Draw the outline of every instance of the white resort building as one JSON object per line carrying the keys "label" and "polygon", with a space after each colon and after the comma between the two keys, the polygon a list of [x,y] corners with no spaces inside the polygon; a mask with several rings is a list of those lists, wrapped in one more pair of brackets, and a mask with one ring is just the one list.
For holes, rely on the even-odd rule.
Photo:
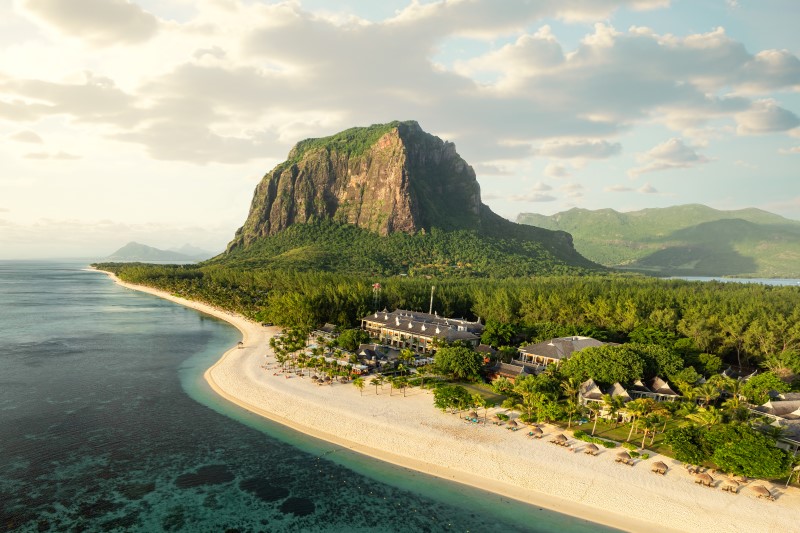
{"label": "white resort building", "polygon": [[480,320],[476,321],[440,317],[436,314],[431,314],[398,309],[391,312],[384,310],[361,318],[361,327],[373,337],[378,339],[380,343],[398,348],[408,348],[420,353],[428,353],[435,350],[432,343],[435,338],[449,342],[461,341],[474,347],[478,346],[484,327]]}

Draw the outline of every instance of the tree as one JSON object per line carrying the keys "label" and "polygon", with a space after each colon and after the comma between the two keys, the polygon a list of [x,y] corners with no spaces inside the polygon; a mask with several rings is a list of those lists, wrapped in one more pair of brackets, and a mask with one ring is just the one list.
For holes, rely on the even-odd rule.
{"label": "tree", "polygon": [[648,398],[638,398],[627,403],[625,409],[632,415],[631,428],[628,437],[625,441],[630,441],[638,420],[646,415],[651,411],[654,401]]}
{"label": "tree", "polygon": [[625,345],[619,346],[604,345],[604,346],[586,348],[574,354],[561,365],[561,371],[565,376],[573,378],[581,383],[591,378],[600,383],[608,385],[618,382],[625,384],[630,384],[643,376],[645,362],[643,357]]}
{"label": "tree", "polygon": [[434,406],[439,409],[443,410],[452,409],[459,410],[469,405],[472,399],[470,393],[463,386],[457,385],[446,385],[438,387],[434,390]]}
{"label": "tree", "polygon": [[455,379],[466,379],[470,380],[478,378],[483,367],[483,358],[479,353],[469,348],[461,346],[450,346],[439,349],[436,353],[434,359],[434,364],[441,372],[452,375]]}
{"label": "tree", "polygon": [[700,464],[706,461],[710,455],[710,451],[703,437],[705,430],[693,425],[688,425],[681,427],[672,429],[665,434],[664,442],[672,448],[676,459],[685,463],[692,464]]}
{"label": "tree", "polygon": [[504,377],[499,377],[492,381],[492,389],[495,393],[507,396],[513,393],[514,385],[511,381]]}
{"label": "tree", "polygon": [[772,390],[780,392],[789,392],[790,386],[779,378],[773,372],[766,372],[752,377],[746,381],[741,388],[741,392],[747,399],[752,404],[760,405],[768,401],[769,397],[768,393]]}
{"label": "tree", "polygon": [[359,390],[362,397],[363,395],[363,391],[365,384],[365,379],[362,377],[358,377],[353,380],[353,385],[357,387]]}
{"label": "tree", "polygon": [[581,414],[583,410],[583,406],[573,398],[571,398],[565,402],[562,408],[568,416],[568,429],[571,428],[571,424],[572,418],[576,415]]}
{"label": "tree", "polygon": [[481,343],[497,347],[508,345],[515,336],[515,332],[514,327],[507,323],[503,323],[491,320],[493,321],[487,321],[485,328],[481,336]]}
{"label": "tree", "polygon": [[355,329],[347,329],[341,332],[337,340],[339,346],[348,351],[355,352],[361,344],[367,343],[371,340],[368,332],[357,328]]}
{"label": "tree", "polygon": [[791,467],[791,453],[776,447],[773,439],[744,424],[738,424],[718,425],[707,432],[706,439],[713,448],[711,459],[719,468],[727,472],[750,477],[761,478],[774,478],[786,476],[789,472]]}
{"label": "tree", "polygon": [[708,407],[706,408],[701,408],[695,412],[686,415],[687,419],[692,421],[703,427],[710,427],[722,423],[723,419],[722,412],[718,409],[714,407]]}
{"label": "tree", "polygon": [[376,396],[378,393],[378,386],[382,387],[382,386],[384,382],[384,378],[381,376],[376,376],[370,380],[370,384],[374,386],[375,386],[376,392]]}
{"label": "tree", "polygon": [[625,403],[623,398],[619,396],[612,396],[609,394],[604,394],[602,397],[604,406],[606,409],[611,419],[613,419],[616,427],[617,419],[617,413],[624,407]]}
{"label": "tree", "polygon": [[708,407],[711,402],[720,396],[720,391],[713,383],[707,382],[695,388],[699,398],[703,399],[704,403],[702,404],[707,407]]}
{"label": "tree", "polygon": [[670,379],[682,369],[684,368],[684,360],[678,353],[670,348],[656,344],[646,344],[630,343],[625,346],[640,355],[644,361],[644,369],[643,377],[647,379],[657,376],[661,376]]}

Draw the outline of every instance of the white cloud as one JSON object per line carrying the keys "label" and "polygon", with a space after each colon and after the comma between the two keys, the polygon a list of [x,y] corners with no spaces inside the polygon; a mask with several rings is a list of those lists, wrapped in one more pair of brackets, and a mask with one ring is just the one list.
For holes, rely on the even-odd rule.
{"label": "white cloud", "polygon": [[55,153],[43,152],[36,152],[28,153],[23,156],[25,159],[40,160],[52,159],[53,160],[76,160],[82,158],[80,156],[60,151]]}
{"label": "white cloud", "polygon": [[629,192],[634,190],[633,188],[626,186],[618,184],[614,184],[616,185],[607,186],[602,189],[606,192]]}
{"label": "white cloud", "polygon": [[158,30],[158,20],[151,14],[143,10],[137,5],[126,0],[20,0],[17,5],[34,20],[40,22],[64,35],[81,39],[97,45],[126,44],[139,43],[152,37]]}
{"label": "white cloud", "polygon": [[800,119],[792,112],[779,106],[774,100],[768,99],[756,101],[749,110],[736,114],[737,128],[737,132],[741,134],[759,134],[779,132],[793,129],[800,125]]}
{"label": "white cloud", "polygon": [[551,202],[556,200],[556,197],[552,196],[553,195],[533,191],[535,192],[531,192],[523,194],[512,195],[507,198],[508,200],[516,202],[527,202],[531,203],[544,202]]}
{"label": "white cloud", "polygon": [[568,183],[558,188],[565,193],[568,198],[579,198],[583,197],[584,185],[577,183]]}
{"label": "white cloud", "polygon": [[538,182],[533,185],[532,190],[540,192],[553,190],[551,186],[543,182]]}
{"label": "white cloud", "polygon": [[645,173],[672,169],[687,168],[706,163],[710,160],[695,151],[692,147],[688,146],[679,138],[672,138],[665,142],[656,146],[644,154],[640,155],[638,158],[640,162],[644,163],[642,166],[634,168],[628,171],[628,175],[634,178]]}
{"label": "white cloud", "polygon": [[604,140],[590,140],[582,139],[580,140],[559,140],[547,141],[534,150],[534,154],[544,157],[563,159],[578,158],[601,159],[608,158],[621,152],[621,143],[610,143]]}
{"label": "white cloud", "polygon": [[637,191],[644,194],[654,194],[658,193],[657,189],[654,187],[649,183],[646,183],[640,187]]}
{"label": "white cloud", "polygon": [[20,131],[9,136],[9,139],[19,142],[35,144],[43,144],[43,140],[38,134],[34,132],[29,130]]}
{"label": "white cloud", "polygon": [[782,148],[778,150],[779,153],[784,155],[799,154],[800,154],[800,146],[794,146],[792,147],[786,148]]}
{"label": "white cloud", "polygon": [[570,176],[571,174],[565,166],[558,164],[554,163],[550,163],[545,166],[543,173],[544,175],[551,178],[565,178]]}

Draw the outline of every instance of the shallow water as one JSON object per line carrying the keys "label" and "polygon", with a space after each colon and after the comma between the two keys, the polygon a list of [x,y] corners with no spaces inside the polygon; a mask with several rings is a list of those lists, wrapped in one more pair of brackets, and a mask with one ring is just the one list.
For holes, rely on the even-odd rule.
{"label": "shallow water", "polygon": [[202,378],[203,372],[241,336],[226,323],[160,299],[116,286],[102,273],[82,271],[83,263],[0,262],[0,530],[50,531],[599,531],[599,526],[377,461],[285,428],[233,406],[212,393]]}

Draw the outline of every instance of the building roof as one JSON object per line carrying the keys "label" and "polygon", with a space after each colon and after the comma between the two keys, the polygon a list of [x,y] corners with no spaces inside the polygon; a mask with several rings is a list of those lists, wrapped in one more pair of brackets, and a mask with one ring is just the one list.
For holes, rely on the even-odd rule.
{"label": "building roof", "polygon": [[800,400],[777,400],[771,399],[764,404],[754,409],[761,412],[788,420],[800,420]]}
{"label": "building roof", "polygon": [[623,388],[619,382],[616,382],[608,389],[607,394],[613,397],[618,397],[616,396],[622,397],[624,401],[629,401],[632,399],[628,392]]}
{"label": "building roof", "polygon": [[450,342],[459,340],[472,341],[478,340],[484,326],[479,322],[473,322],[462,319],[443,318],[433,315],[402,310],[396,310],[392,312],[377,312],[362,318],[363,321],[377,322],[383,327],[395,331],[405,332],[419,336],[436,337],[442,338]]}
{"label": "building roof", "polygon": [[488,354],[493,355],[498,351],[489,345],[485,344],[479,344],[475,349],[475,351],[482,353],[486,353]]}
{"label": "building roof", "polygon": [[500,362],[495,368],[495,371],[498,375],[517,378],[518,376],[528,374],[526,367],[522,365],[504,363]]}
{"label": "building roof", "polygon": [[654,392],[661,395],[675,396],[679,396],[669,385],[666,381],[657,376],[651,380],[650,385],[650,389]]}
{"label": "building roof", "polygon": [[580,396],[585,399],[602,400],[603,394],[601,390],[594,381],[591,377],[590,379],[581,384],[579,392]]}
{"label": "building roof", "polygon": [[575,336],[569,337],[555,338],[548,341],[529,345],[520,348],[520,352],[529,355],[545,357],[552,359],[566,359],[573,353],[589,347],[603,346],[605,343],[589,337]]}

